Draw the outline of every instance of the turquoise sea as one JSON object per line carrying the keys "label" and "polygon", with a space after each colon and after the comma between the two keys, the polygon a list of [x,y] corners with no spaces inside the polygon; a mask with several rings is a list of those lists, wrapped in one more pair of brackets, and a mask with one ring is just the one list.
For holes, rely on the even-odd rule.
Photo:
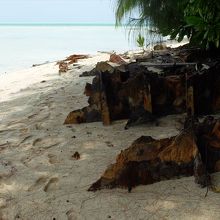
{"label": "turquoise sea", "polygon": [[[61,59],[69,55],[77,53],[90,54],[94,54],[98,51],[112,51],[121,52],[129,50],[138,49],[132,37],[129,38],[129,29],[123,27],[115,28],[114,24],[0,24],[0,74],[29,67],[33,64],[37,64],[49,61],[53,61]],[[157,41],[160,38],[156,38],[153,40]]]}

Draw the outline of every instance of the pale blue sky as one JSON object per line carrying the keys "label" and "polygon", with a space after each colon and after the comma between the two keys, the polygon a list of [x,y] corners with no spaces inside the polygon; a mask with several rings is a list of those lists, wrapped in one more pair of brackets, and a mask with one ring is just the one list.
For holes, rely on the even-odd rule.
{"label": "pale blue sky", "polygon": [[0,0],[0,7],[1,11],[0,16],[0,23],[43,23],[104,23],[110,23],[114,24],[115,20],[114,13],[114,7],[117,0]]}

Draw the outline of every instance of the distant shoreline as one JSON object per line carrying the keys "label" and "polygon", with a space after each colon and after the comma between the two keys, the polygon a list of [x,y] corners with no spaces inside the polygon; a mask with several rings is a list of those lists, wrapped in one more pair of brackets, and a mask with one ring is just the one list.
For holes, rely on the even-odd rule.
{"label": "distant shoreline", "polygon": [[[115,24],[107,23],[0,23],[0,26],[111,26],[109,27],[115,26]],[[121,27],[124,25],[119,26]]]}

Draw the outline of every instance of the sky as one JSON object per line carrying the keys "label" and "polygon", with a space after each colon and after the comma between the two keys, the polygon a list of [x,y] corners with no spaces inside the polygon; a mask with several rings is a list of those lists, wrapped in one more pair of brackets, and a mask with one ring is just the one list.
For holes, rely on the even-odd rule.
{"label": "sky", "polygon": [[0,7],[1,11],[0,16],[0,23],[103,23],[114,24],[115,22],[114,11],[116,0],[0,0]]}

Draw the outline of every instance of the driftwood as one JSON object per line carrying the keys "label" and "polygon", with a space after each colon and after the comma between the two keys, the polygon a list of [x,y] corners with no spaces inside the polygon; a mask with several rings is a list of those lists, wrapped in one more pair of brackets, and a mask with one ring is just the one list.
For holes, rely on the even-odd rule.
{"label": "driftwood", "polygon": [[94,191],[105,188],[124,187],[130,192],[132,188],[140,184],[145,185],[164,180],[179,178],[183,176],[195,176],[195,182],[199,184],[203,187],[211,185],[209,174],[220,170],[219,168],[220,158],[220,120],[209,116],[200,123],[192,118],[186,121],[184,130],[179,135],[169,138],[165,138],[160,140],[156,140],[149,136],[143,136],[139,138],[128,148],[124,150],[117,156],[116,163],[107,168],[107,169],[99,180],[92,184],[88,191]]}

